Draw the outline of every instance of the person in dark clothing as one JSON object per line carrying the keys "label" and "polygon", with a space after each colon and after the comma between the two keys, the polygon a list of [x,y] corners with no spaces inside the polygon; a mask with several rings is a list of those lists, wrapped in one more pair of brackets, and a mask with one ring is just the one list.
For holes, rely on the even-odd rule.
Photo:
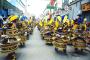
{"label": "person in dark clothing", "polygon": [[78,24],[82,24],[84,20],[83,19],[82,17],[78,16],[77,22]]}
{"label": "person in dark clothing", "polygon": [[2,28],[3,24],[3,20],[1,18],[0,20],[0,28]]}

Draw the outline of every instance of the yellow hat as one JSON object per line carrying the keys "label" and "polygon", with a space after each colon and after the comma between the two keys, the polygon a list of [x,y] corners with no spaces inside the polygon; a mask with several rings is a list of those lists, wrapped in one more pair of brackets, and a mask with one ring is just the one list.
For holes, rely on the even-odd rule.
{"label": "yellow hat", "polygon": [[12,15],[14,16],[10,16],[10,22],[11,22],[17,19],[19,17],[16,15]]}

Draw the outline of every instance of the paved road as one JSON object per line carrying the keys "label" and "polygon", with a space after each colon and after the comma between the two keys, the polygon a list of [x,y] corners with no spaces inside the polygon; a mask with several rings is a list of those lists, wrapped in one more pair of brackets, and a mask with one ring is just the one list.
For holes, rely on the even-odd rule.
{"label": "paved road", "polygon": [[[32,35],[31,34],[30,38],[26,43],[26,44],[25,48],[21,48],[17,50],[16,54],[17,56],[17,60],[90,60],[90,53],[88,54],[82,54],[70,53],[74,51],[73,48],[74,47],[67,46],[67,52],[68,50],[67,55],[62,55],[56,52],[54,48],[55,47],[45,45],[45,41],[42,40],[40,34],[40,33],[37,28],[35,28]],[[0,60],[2,60],[1,58]]]}

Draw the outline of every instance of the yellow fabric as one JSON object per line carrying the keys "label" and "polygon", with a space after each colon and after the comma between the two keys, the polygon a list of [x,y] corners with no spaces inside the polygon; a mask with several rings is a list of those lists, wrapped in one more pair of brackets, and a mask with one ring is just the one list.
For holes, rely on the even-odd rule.
{"label": "yellow fabric", "polygon": [[11,27],[12,29],[15,28],[15,24],[14,23]]}
{"label": "yellow fabric", "polygon": [[71,25],[75,24],[74,23],[74,20],[71,20]]}
{"label": "yellow fabric", "polygon": [[25,26],[26,26],[25,22],[23,21],[22,20],[22,25]]}
{"label": "yellow fabric", "polygon": [[86,23],[85,25],[84,23],[85,31],[87,28]]}
{"label": "yellow fabric", "polygon": [[32,22],[28,21],[28,25]]}
{"label": "yellow fabric", "polygon": [[69,26],[70,26],[70,22],[71,21],[67,20],[66,21],[68,25]]}
{"label": "yellow fabric", "polygon": [[1,27],[4,28],[6,26],[4,25]]}
{"label": "yellow fabric", "polygon": [[83,24],[84,22],[84,25],[87,21],[87,18],[84,18]]}
{"label": "yellow fabric", "polygon": [[75,30],[76,30],[78,26],[79,25],[75,24],[72,29]]}
{"label": "yellow fabric", "polygon": [[57,28],[57,27],[55,27],[54,29],[56,32]]}
{"label": "yellow fabric", "polygon": [[42,21],[41,20],[39,24],[42,28],[43,25]]}
{"label": "yellow fabric", "polygon": [[54,20],[53,21],[52,17],[48,23],[50,26],[52,24]]}
{"label": "yellow fabric", "polygon": [[55,26],[58,27],[59,25],[59,23],[56,19],[55,24]]}
{"label": "yellow fabric", "polygon": [[10,22],[11,22],[18,18],[18,16],[16,15],[12,16],[11,15]]}
{"label": "yellow fabric", "polygon": [[84,18],[84,22],[87,21],[87,18]]}
{"label": "yellow fabric", "polygon": [[57,19],[61,22],[62,19],[61,16],[58,16]]}
{"label": "yellow fabric", "polygon": [[30,20],[29,19],[28,24],[31,24],[32,20]]}
{"label": "yellow fabric", "polygon": [[85,23],[85,31],[87,29],[87,25]]}
{"label": "yellow fabric", "polygon": [[44,26],[48,25],[47,24],[47,21],[45,19],[44,21]]}
{"label": "yellow fabric", "polygon": [[63,24],[64,23],[67,21],[68,17],[66,14],[63,20]]}

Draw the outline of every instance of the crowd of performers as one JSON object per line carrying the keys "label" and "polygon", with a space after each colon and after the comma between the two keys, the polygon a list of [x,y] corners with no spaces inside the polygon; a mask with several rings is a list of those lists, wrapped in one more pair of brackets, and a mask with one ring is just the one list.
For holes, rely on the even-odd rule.
{"label": "crowd of performers", "polygon": [[25,45],[25,43],[28,39],[29,41],[29,35],[32,34],[33,30],[33,23],[32,18],[29,18],[29,20],[26,16],[22,16],[12,15],[11,16],[5,17],[5,18],[1,16],[0,17],[0,53],[6,55],[4,56],[8,55],[7,56],[6,60],[16,60],[16,58],[15,51],[20,47],[24,47]]}
{"label": "crowd of performers", "polygon": [[69,45],[73,46],[76,52],[78,51],[82,51],[86,49],[90,43],[90,30],[89,32],[90,27],[90,23],[88,23],[86,18],[81,18],[79,15],[78,18],[74,20],[72,19],[68,19],[68,16],[66,15],[62,17],[61,16],[57,16],[53,18],[51,17],[48,19],[44,19],[39,21],[38,24],[38,29],[39,29],[41,33],[42,39],[46,41],[46,44],[51,45],[52,45],[56,48],[54,49],[58,51],[66,52],[67,46]]}

